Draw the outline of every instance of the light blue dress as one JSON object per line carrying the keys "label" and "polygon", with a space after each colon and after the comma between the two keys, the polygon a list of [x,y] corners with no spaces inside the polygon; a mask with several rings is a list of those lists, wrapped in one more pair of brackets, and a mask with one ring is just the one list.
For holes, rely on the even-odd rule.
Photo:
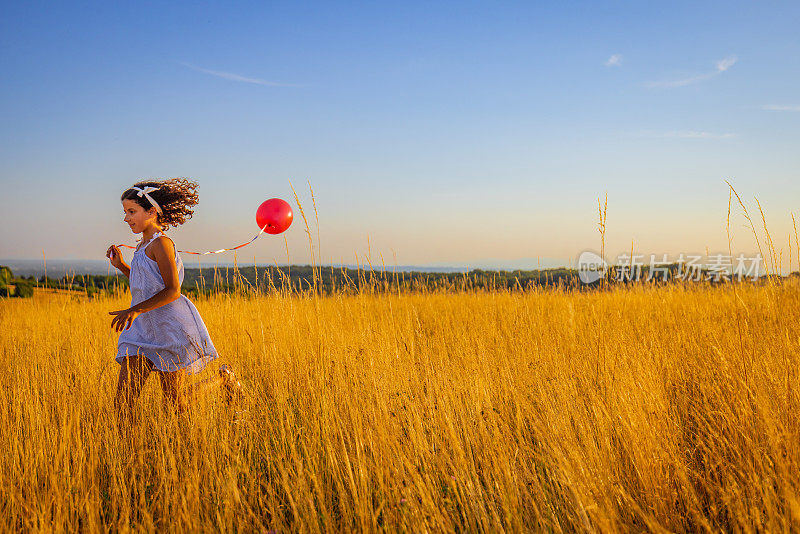
{"label": "light blue dress", "polygon": [[[129,328],[121,333],[118,342],[117,362],[122,364],[126,356],[138,354],[143,355],[153,362],[155,370],[170,372],[183,369],[190,374],[202,371],[210,361],[216,359],[218,355],[203,321],[194,304],[182,294],[179,298],[167,304],[141,314],[136,317]],[[148,299],[165,287],[157,262],[145,255],[145,248],[163,233],[157,231],[148,242],[135,250],[130,266],[130,287],[132,295],[132,306]],[[180,284],[184,279],[184,266],[176,249],[175,251],[176,264]]]}

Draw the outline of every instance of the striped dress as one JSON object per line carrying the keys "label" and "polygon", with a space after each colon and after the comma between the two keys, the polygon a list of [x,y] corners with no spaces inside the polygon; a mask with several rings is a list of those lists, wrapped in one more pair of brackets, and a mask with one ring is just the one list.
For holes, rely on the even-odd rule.
{"label": "striped dress", "polygon": [[[170,372],[185,369],[187,373],[192,374],[203,370],[207,363],[219,357],[202,318],[193,303],[182,294],[179,298],[167,304],[140,314],[134,319],[129,328],[120,334],[116,361],[121,364],[128,355],[143,355],[152,361],[156,370]],[[137,247],[130,265],[130,287],[132,295],[132,306],[148,299],[166,287],[156,262],[145,254],[146,249],[162,232],[156,232],[148,242]],[[176,249],[175,251],[176,264],[180,284],[184,279],[184,265]]]}

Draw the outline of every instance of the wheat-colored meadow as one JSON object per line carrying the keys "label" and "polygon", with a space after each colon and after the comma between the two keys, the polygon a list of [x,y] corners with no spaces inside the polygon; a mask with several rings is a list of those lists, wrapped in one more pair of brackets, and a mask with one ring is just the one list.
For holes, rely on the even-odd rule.
{"label": "wheat-colored meadow", "polygon": [[112,401],[117,379],[116,340],[107,311],[128,307],[129,295],[89,300],[39,291],[34,299],[7,299],[0,302],[0,348],[2,360],[0,399],[0,530],[123,531],[487,531],[615,531],[796,530],[800,525],[800,438],[797,354],[800,347],[800,286],[789,280],[776,284],[642,286],[583,292],[556,289],[307,296],[279,294],[256,296],[217,295],[195,301],[222,357],[197,377],[205,377],[222,362],[231,363],[249,389],[245,417],[236,423],[219,395],[210,396],[189,414],[175,415],[164,406],[157,378],[152,375],[140,401],[141,423],[126,434],[118,432]]}

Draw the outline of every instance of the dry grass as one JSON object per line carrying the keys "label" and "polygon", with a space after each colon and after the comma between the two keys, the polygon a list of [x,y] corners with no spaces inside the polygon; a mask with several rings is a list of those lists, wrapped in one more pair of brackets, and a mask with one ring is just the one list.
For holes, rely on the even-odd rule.
{"label": "dry grass", "polygon": [[106,311],[127,307],[130,298],[82,301],[60,294],[0,301],[0,351],[3,387],[0,391],[0,530],[148,530],[343,531],[347,530],[600,531],[797,530],[800,525],[800,438],[797,354],[800,347],[800,288],[795,281],[770,286],[708,287],[639,287],[584,293],[563,292],[361,295],[347,297],[219,296],[196,302],[216,345],[250,388],[247,420],[236,425],[218,397],[212,397],[189,416],[176,417],[164,409],[158,385],[152,377],[141,399],[142,424],[126,437],[117,432],[112,403],[118,366],[113,360],[117,343]]}

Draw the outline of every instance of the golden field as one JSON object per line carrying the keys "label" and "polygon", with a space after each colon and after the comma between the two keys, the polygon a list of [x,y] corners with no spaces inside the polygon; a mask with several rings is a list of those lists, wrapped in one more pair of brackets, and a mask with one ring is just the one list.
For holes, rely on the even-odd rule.
{"label": "golden field", "polygon": [[164,406],[157,378],[152,375],[140,401],[141,423],[127,434],[118,432],[112,401],[119,369],[109,311],[128,307],[131,296],[85,300],[70,295],[38,292],[34,298],[0,300],[0,489],[0,530],[65,531],[413,531],[784,531],[800,529],[800,286],[796,279],[773,285],[695,285],[642,286],[587,292],[547,289],[519,292],[362,294],[346,296],[217,295],[195,301],[222,356],[194,380],[207,376],[222,363],[231,363],[248,389],[244,417],[236,422],[218,394],[210,397],[189,414],[177,416]]}

